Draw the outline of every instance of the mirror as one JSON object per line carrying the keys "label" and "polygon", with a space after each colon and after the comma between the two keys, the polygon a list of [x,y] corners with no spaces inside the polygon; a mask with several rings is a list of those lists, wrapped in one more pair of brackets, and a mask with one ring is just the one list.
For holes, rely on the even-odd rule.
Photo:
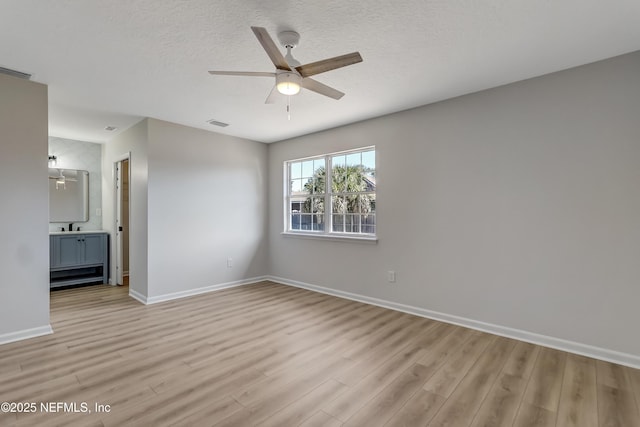
{"label": "mirror", "polygon": [[89,219],[89,172],[85,170],[79,170],[56,168],[49,168],[49,222],[53,223],[58,222],[70,223],[73,222],[87,222]]}

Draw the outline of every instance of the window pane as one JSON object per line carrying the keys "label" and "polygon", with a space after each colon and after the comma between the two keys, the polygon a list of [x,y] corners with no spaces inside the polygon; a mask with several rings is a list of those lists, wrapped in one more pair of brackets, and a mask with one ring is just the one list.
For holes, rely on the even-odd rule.
{"label": "window pane", "polygon": [[335,166],[332,171],[332,186],[331,188],[334,193],[341,193],[347,191],[347,187],[345,170],[345,166]]}
{"label": "window pane", "polygon": [[324,231],[323,215],[304,213],[299,215],[299,226],[295,229],[292,225],[292,229],[300,230],[305,231]]}
{"label": "window pane", "polygon": [[307,197],[302,204],[302,213],[324,213],[324,198]]}
{"label": "window pane", "polygon": [[301,173],[302,171],[300,162],[293,162],[295,163],[290,163],[290,178],[292,179],[296,179],[302,177]]}
{"label": "window pane", "polygon": [[347,233],[356,233],[375,234],[376,230],[375,201],[374,194],[362,194],[364,195],[342,196],[335,196],[332,198],[333,202],[332,229],[333,232]]}
{"label": "window pane", "polygon": [[313,176],[314,167],[313,166],[313,160],[307,160],[309,161],[302,162],[302,177],[305,178],[309,178]]}
{"label": "window pane", "polygon": [[362,229],[362,233],[375,234],[376,230],[375,229],[375,214],[369,214],[367,215],[362,215],[361,219]]}
{"label": "window pane", "polygon": [[300,217],[300,229],[308,231],[312,229],[312,224],[311,226],[312,219],[312,215],[308,214],[301,214]]}
{"label": "window pane", "polygon": [[315,214],[317,215],[313,215],[313,230],[316,231],[324,231],[323,215],[319,214]]}
{"label": "window pane", "polygon": [[346,206],[346,211],[349,213],[359,213],[360,211],[359,196],[357,195],[349,195],[351,196],[346,196],[344,197]]}
{"label": "window pane", "polygon": [[366,214],[375,212],[375,194],[361,194],[359,197],[359,208],[358,212],[361,213]]}
{"label": "window pane", "polygon": [[371,150],[362,153],[362,164],[367,172],[371,171],[375,172],[375,151]]}
{"label": "window pane", "polygon": [[312,193],[317,194],[323,194],[325,191],[324,179],[323,177],[319,179],[317,178],[312,178],[310,183],[310,187],[312,191]]}
{"label": "window pane", "polygon": [[332,215],[332,219],[333,223],[332,231],[337,232],[344,232],[344,216],[342,215]]}
{"label": "window pane", "polygon": [[335,213],[343,213],[347,212],[347,202],[345,197],[343,196],[332,196],[332,212]]}
{"label": "window pane", "polygon": [[291,181],[291,185],[290,192],[293,193],[300,193],[302,190],[302,180],[300,179],[292,179]]}
{"label": "window pane", "polygon": [[[332,184],[331,190],[335,193],[349,193],[367,191],[375,191],[375,170],[366,167],[360,164],[360,153],[346,155],[347,159],[350,163],[348,165],[340,164],[333,165]],[[339,160],[345,160],[341,156]]]}
{"label": "window pane", "polygon": [[361,153],[352,153],[347,155],[346,156],[346,165],[349,166],[357,166],[361,165]]}
{"label": "window pane", "polygon": [[345,166],[346,164],[346,156],[344,155],[340,155],[336,156],[333,156],[332,159],[332,167],[334,168],[338,166]]}
{"label": "window pane", "polygon": [[318,173],[318,169],[324,169],[325,167],[325,159],[323,158],[321,159],[315,159],[313,162],[313,167],[314,173]]}
{"label": "window pane", "polygon": [[314,186],[313,179],[311,178],[304,178],[302,180],[303,182],[303,186],[302,191],[306,194],[311,194],[313,191],[313,184]]}
{"label": "window pane", "polygon": [[316,210],[315,212],[322,215],[323,213],[324,215],[325,207],[325,197],[315,198],[316,204]]}
{"label": "window pane", "polygon": [[345,232],[351,232],[349,233],[359,232],[359,228],[357,226],[357,218],[352,214],[346,214],[345,217]]}
{"label": "window pane", "polygon": [[292,199],[290,202],[290,212],[293,213],[297,213],[301,212],[302,208],[303,201],[295,199]]}
{"label": "window pane", "polygon": [[313,161],[313,166],[314,170],[312,180],[313,178],[313,192],[322,194],[326,191],[325,186],[326,171],[324,158],[319,160],[317,159]]}
{"label": "window pane", "polygon": [[291,229],[294,230],[300,230],[300,225],[301,221],[300,218],[300,214],[292,214],[291,217]]}

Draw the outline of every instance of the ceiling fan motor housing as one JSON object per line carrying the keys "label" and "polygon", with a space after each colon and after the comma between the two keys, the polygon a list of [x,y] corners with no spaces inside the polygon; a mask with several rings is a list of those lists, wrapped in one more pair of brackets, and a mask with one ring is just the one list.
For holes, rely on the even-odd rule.
{"label": "ceiling fan motor housing", "polygon": [[283,31],[278,34],[278,39],[282,46],[286,48],[295,48],[299,44],[300,36],[297,32],[293,31]]}

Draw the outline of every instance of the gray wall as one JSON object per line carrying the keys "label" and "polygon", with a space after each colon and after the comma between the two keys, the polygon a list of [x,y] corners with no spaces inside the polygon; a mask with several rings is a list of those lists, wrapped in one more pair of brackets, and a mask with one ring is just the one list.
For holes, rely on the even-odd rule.
{"label": "gray wall", "polygon": [[0,221],[3,225],[2,236],[0,240],[0,270],[2,274],[2,282],[0,286],[0,343],[50,332],[49,319],[49,266],[48,217],[47,140],[48,112],[47,103],[47,86],[40,84],[0,74],[0,194],[3,200],[0,212]]}
{"label": "gray wall", "polygon": [[[102,148],[101,144],[67,139],[49,136],[49,154],[54,155],[58,157],[56,164],[50,164],[49,167],[54,168],[61,168],[85,170],[89,171],[89,221],[84,223],[80,222],[74,224],[74,228],[79,225],[82,230],[102,230],[102,224]],[[49,228],[50,231],[58,231],[61,227],[68,228],[68,223],[50,223]]]}
{"label": "gray wall", "polygon": [[[620,57],[352,125],[269,145],[269,248],[272,276],[429,310],[476,321],[625,353],[640,357],[640,340],[636,339],[640,316],[640,261],[640,51]],[[283,164],[285,160],[374,144],[377,149],[377,204],[379,241],[377,245],[310,240],[283,236]],[[387,284],[386,270],[397,270],[397,284]]]}
{"label": "gray wall", "polygon": [[[180,296],[219,285],[238,282],[265,275],[268,270],[266,199],[267,146],[264,144],[187,127],[153,119],[146,119],[103,146],[103,185],[104,227],[114,235],[113,161],[131,150],[130,278],[130,287],[141,300],[149,302]],[[111,278],[115,277],[115,266],[112,262]],[[227,267],[227,258],[232,258],[232,268]],[[112,260],[116,253],[112,250]]]}
{"label": "gray wall", "polygon": [[130,291],[139,297],[146,298],[148,291],[148,229],[147,225],[148,209],[148,121],[146,118],[102,146],[103,173],[102,178],[103,212],[103,228],[110,233],[111,238],[110,253],[110,281],[115,284],[115,226],[114,163],[126,155],[130,155],[130,209],[129,228],[130,248],[129,267]]}
{"label": "gray wall", "polygon": [[[268,269],[266,240],[267,214],[267,148],[265,144],[191,128],[149,118],[149,214],[148,219],[149,241],[149,297],[155,298],[219,284],[234,282],[264,275]],[[232,258],[232,268],[227,268],[227,258]]]}

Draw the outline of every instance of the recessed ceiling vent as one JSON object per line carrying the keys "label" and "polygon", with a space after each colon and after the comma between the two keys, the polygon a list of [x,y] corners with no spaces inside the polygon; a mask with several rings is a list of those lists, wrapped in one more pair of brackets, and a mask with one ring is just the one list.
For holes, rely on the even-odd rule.
{"label": "recessed ceiling vent", "polygon": [[26,73],[2,67],[0,67],[0,73],[28,80],[30,80],[32,76],[31,74]]}
{"label": "recessed ceiling vent", "polygon": [[226,123],[225,123],[212,119],[210,120],[209,120],[206,122],[212,125],[222,127],[226,127],[230,124]]}
{"label": "recessed ceiling vent", "polygon": [[104,129],[104,130],[109,131],[114,131],[118,129],[117,127],[113,126],[106,126]]}

